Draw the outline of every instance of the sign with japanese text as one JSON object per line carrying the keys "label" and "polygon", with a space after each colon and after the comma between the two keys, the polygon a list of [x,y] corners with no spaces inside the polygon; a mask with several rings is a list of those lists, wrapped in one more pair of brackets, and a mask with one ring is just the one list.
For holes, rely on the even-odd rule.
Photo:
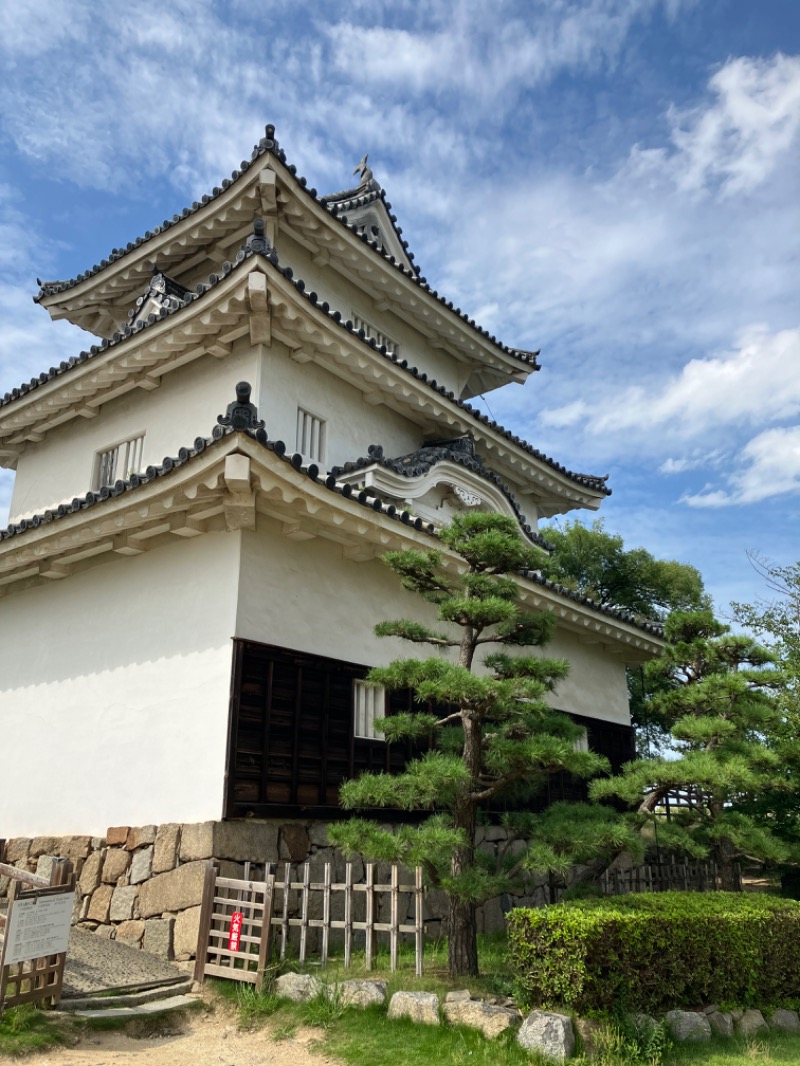
{"label": "sign with japanese text", "polygon": [[232,951],[239,951],[243,919],[243,914],[240,912],[234,912],[231,917],[229,931],[228,949]]}
{"label": "sign with japanese text", "polygon": [[10,910],[6,935],[6,943],[3,961],[6,965],[66,952],[75,897],[74,891],[60,894],[15,900]]}

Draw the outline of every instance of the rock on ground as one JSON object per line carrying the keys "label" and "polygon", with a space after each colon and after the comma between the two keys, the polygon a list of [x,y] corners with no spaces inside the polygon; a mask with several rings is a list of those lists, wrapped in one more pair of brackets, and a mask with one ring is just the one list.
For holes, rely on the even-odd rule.
{"label": "rock on ground", "polygon": [[711,1039],[711,1026],[705,1014],[680,1010],[674,1010],[666,1013],[665,1020],[669,1033],[677,1042],[692,1041],[701,1041]]}
{"label": "rock on ground", "polygon": [[388,1010],[388,1018],[408,1018],[417,1023],[440,1025],[439,1000],[437,994],[422,992],[397,992],[392,996]]}
{"label": "rock on ground", "polygon": [[527,1050],[536,1051],[541,1055],[554,1061],[561,1062],[571,1057],[575,1049],[575,1037],[571,1018],[557,1013],[535,1010],[523,1022],[516,1038],[518,1043]]}
{"label": "rock on ground", "polygon": [[447,998],[444,1007],[444,1013],[449,1022],[480,1030],[486,1038],[493,1038],[510,1028],[518,1026],[522,1019],[518,1011],[504,1007],[491,1005],[480,1000],[467,999],[453,1002]]}
{"label": "rock on ground", "polygon": [[749,1036],[761,1031],[767,1031],[769,1027],[760,1010],[748,1009],[743,1014],[736,1024],[737,1033],[742,1036]]}
{"label": "rock on ground", "polygon": [[387,999],[387,983],[382,980],[345,980],[333,989],[329,989],[329,993],[338,993],[340,1001],[343,1005],[363,1008],[375,1004],[382,1005]]}
{"label": "rock on ground", "polygon": [[314,998],[322,993],[326,987],[320,979],[312,975],[304,974],[288,973],[278,977],[275,982],[275,990],[278,995],[296,1002],[305,1002]]}
{"label": "rock on ground", "polygon": [[800,1032],[800,1018],[796,1011],[790,1010],[779,1009],[774,1011],[770,1018],[770,1024],[772,1028],[789,1032]]}

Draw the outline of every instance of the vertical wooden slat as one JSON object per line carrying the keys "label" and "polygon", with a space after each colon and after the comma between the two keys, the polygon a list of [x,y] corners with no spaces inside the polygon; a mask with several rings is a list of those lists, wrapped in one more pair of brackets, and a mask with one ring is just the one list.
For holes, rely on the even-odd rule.
{"label": "vertical wooden slat", "polygon": [[372,969],[375,941],[375,934],[374,925],[375,921],[374,876],[375,871],[374,864],[370,863],[366,867],[366,915],[365,919],[366,929],[365,960],[365,966],[367,971]]}
{"label": "vertical wooden slat", "polygon": [[271,925],[274,891],[274,876],[266,873],[263,888],[263,895],[264,907],[262,915],[257,971],[256,990],[262,990],[269,961],[269,953],[271,938]]}
{"label": "vertical wooden slat", "polygon": [[208,860],[205,868],[199,924],[198,943],[194,975],[194,980],[202,984],[205,976],[205,964],[208,950],[217,870],[212,861]]}
{"label": "vertical wooden slat", "polygon": [[331,900],[331,864],[326,862],[324,868],[323,893],[323,919],[321,958],[322,966],[326,968],[328,961],[331,912],[330,906]]}
{"label": "vertical wooden slat", "polygon": [[299,663],[296,667],[296,686],[294,711],[292,763],[290,793],[290,803],[298,804],[299,769],[300,727],[301,721],[303,697],[303,668]]}
{"label": "vertical wooden slat", "polygon": [[287,861],[284,866],[284,874],[283,897],[281,927],[281,940],[280,957],[281,961],[285,960],[288,942],[289,924],[289,903],[291,876],[291,864]]}
{"label": "vertical wooden slat", "polygon": [[263,716],[263,735],[261,773],[259,796],[261,802],[266,803],[270,801],[269,790],[269,759],[271,748],[272,709],[274,680],[274,663],[271,658],[267,664],[267,670],[266,689]]}
{"label": "vertical wooden slat", "polygon": [[345,933],[344,956],[344,964],[345,968],[349,968],[351,964],[352,950],[353,920],[352,912],[353,898],[353,889],[352,885],[353,877],[353,873],[352,862],[347,862],[345,869],[345,892],[344,913]]}
{"label": "vertical wooden slat", "polygon": [[299,960],[301,964],[305,961],[306,953],[309,911],[310,879],[310,864],[306,862],[303,869],[302,905],[301,915],[300,938],[300,947]]}
{"label": "vertical wooden slat", "polygon": [[423,970],[423,948],[424,944],[423,905],[424,901],[422,871],[421,867],[416,867],[415,872],[415,948],[416,976],[421,978]]}
{"label": "vertical wooden slat", "polygon": [[394,863],[391,868],[390,911],[390,968],[392,972],[396,971],[398,962],[399,924],[399,867]]}

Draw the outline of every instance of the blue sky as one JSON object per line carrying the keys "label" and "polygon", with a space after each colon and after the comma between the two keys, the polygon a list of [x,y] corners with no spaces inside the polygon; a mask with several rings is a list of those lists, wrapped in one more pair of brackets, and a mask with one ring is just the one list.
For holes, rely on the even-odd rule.
{"label": "blue sky", "polygon": [[[289,158],[321,193],[346,187],[364,151],[387,192],[423,272],[432,284],[509,345],[541,351],[542,370],[527,383],[487,395],[492,416],[574,470],[609,474],[613,493],[600,512],[627,544],[698,565],[722,612],[731,599],[752,599],[765,591],[744,554],[750,548],[782,565],[800,559],[797,531],[800,484],[800,2],[793,0],[468,0],[356,0],[299,5],[295,0],[176,0],[158,7],[84,0],[0,0],[0,394],[87,346],[88,336],[32,304],[37,278],[70,278],[208,191],[244,159],[271,121]],[[0,521],[4,521],[12,476],[0,471]]]}

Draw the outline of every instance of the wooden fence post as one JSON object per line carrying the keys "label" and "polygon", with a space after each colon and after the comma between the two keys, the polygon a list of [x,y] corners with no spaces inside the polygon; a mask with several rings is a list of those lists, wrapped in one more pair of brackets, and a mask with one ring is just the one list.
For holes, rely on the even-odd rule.
{"label": "wooden fence post", "polygon": [[204,982],[206,958],[208,952],[217,870],[212,860],[208,860],[205,868],[199,925],[198,942],[194,974],[194,980],[201,984]]}

